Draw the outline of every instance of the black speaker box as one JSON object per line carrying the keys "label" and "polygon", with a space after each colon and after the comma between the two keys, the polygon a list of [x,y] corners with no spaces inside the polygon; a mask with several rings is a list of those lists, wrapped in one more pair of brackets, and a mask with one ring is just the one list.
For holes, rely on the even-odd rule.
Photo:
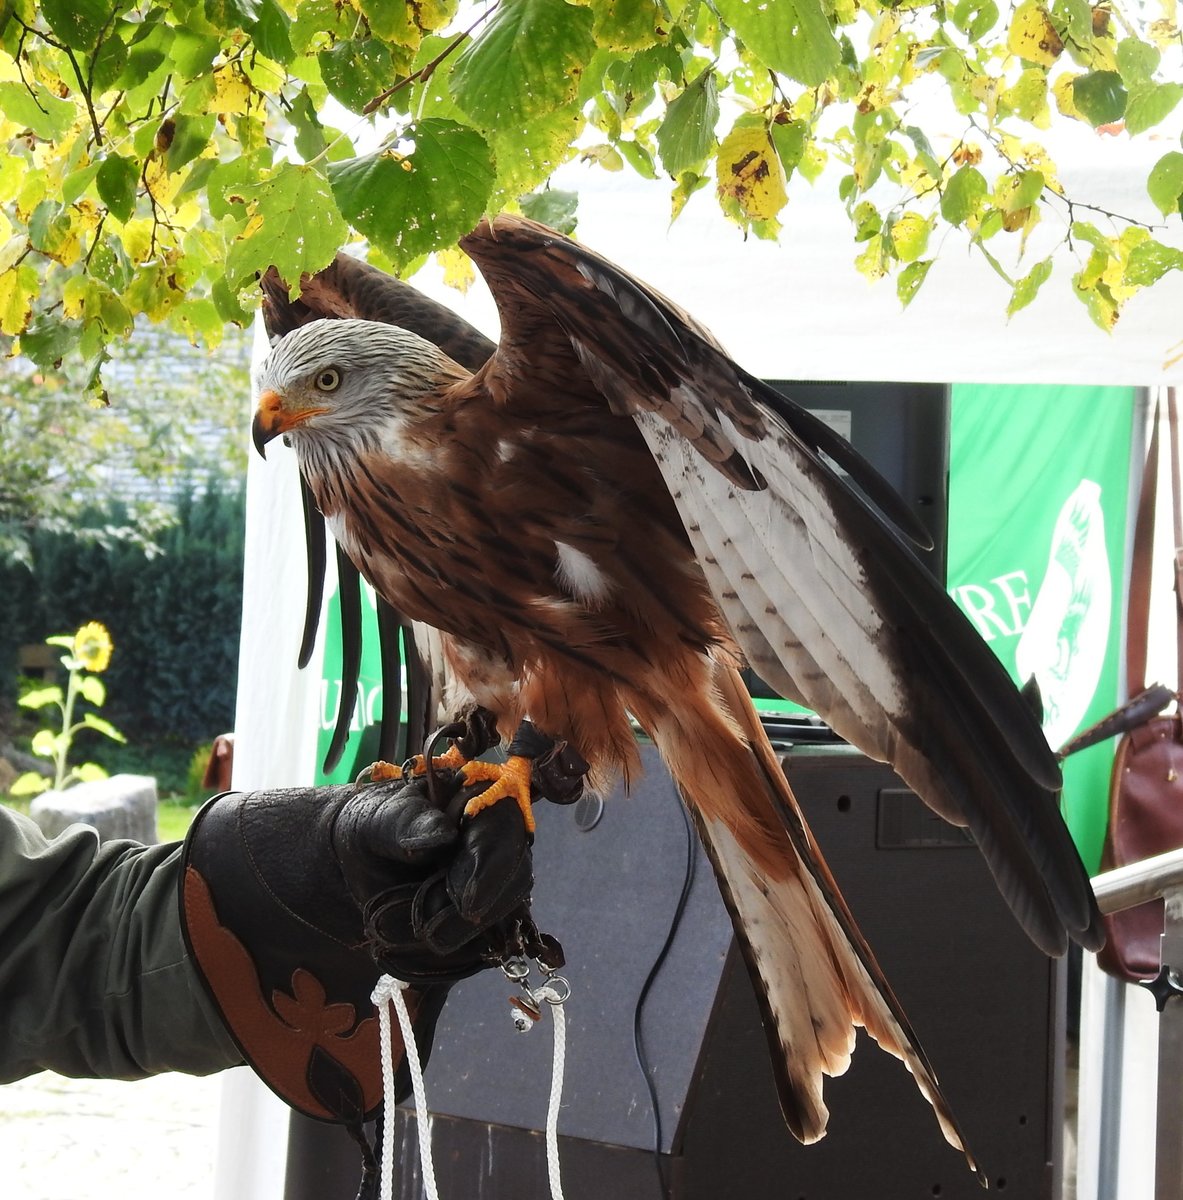
{"label": "black speaker box", "polygon": [[[559,1131],[564,1190],[568,1199],[709,1200],[736,1194],[751,1200],[821,1200],[976,1197],[982,1192],[961,1156],[945,1144],[929,1107],[902,1066],[862,1034],[849,1072],[826,1085],[830,1133],[814,1147],[799,1146],[781,1119],[757,1004],[706,859],[690,839],[674,786],[651,747],[642,747],[647,772],[630,797],[612,796],[599,811],[585,802],[571,810],[539,805],[534,909],[539,925],[560,939],[568,957],[567,1064]],[[975,847],[922,806],[891,771],[840,745],[789,752],[785,770],[840,885],[922,1041],[993,1189],[1026,1200],[1058,1197],[1063,1031],[1060,971],[1029,944],[1005,908]],[[439,1022],[426,1084],[441,1195],[521,1200],[549,1195],[543,1134],[551,1074],[551,1022],[523,1034],[514,1031],[508,999],[515,990],[498,971],[456,986]],[[293,1131],[288,1200],[351,1198],[357,1185],[356,1150],[337,1133],[300,1120]],[[399,1164],[395,1195],[412,1200],[422,1195],[414,1115],[400,1108],[394,1126]],[[639,998],[675,919],[675,933],[644,1001],[637,1027],[658,1100],[658,1124],[635,1048],[634,1025]]]}

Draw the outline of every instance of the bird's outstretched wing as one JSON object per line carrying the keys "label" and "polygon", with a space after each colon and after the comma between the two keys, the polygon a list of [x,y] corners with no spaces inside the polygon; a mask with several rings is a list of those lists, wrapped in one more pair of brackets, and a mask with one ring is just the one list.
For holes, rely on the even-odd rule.
{"label": "bird's outstretched wing", "polygon": [[[400,325],[437,344],[455,360],[475,372],[492,354],[496,345],[455,313],[409,285],[353,257],[341,254],[323,272],[302,278],[296,298],[273,267],[261,279],[264,324],[270,341],[312,321],[325,318],[356,318]],[[421,745],[427,733],[438,725],[446,687],[445,669],[436,631],[406,623],[379,596],[378,611],[384,698],[378,749],[379,757],[395,761]],[[350,560],[338,550],[339,608],[343,654],[341,695],[333,734],[322,767],[327,774],[338,764],[349,736],[356,700],[361,657],[360,573]],[[315,644],[323,597],[328,531],[305,480],[301,480],[308,567],[305,622],[297,663],[302,670],[309,662]],[[400,751],[401,630],[407,651],[407,723],[405,743]]]}
{"label": "bird's outstretched wing", "polygon": [[[738,367],[705,330],[663,297],[601,257],[535,222],[504,215],[481,225],[461,243],[490,284],[504,328],[499,349],[478,375],[491,395],[528,403],[531,392],[520,384],[547,363],[556,382],[580,366],[614,411],[635,421],[657,461],[718,604],[752,667],[778,691],[818,712],[837,733],[872,757],[890,763],[932,809],[971,831],[1012,910],[1032,939],[1049,954],[1062,954],[1070,937],[1093,949],[1101,940],[1099,919],[1086,874],[1058,809],[1059,768],[1036,721],[993,653],[906,545],[901,533],[923,537],[893,490],[848,443],[807,412]],[[876,505],[868,504],[826,460],[847,472]]]}

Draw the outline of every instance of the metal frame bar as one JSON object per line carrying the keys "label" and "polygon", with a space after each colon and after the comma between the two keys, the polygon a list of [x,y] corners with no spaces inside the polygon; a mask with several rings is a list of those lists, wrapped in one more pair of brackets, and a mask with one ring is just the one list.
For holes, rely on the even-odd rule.
{"label": "metal frame bar", "polygon": [[[1094,878],[1092,883],[1101,912],[1109,914],[1161,897],[1164,901],[1165,918],[1160,957],[1175,987],[1183,987],[1183,850],[1176,850],[1107,872]],[[1183,996],[1167,996],[1160,1009],[1159,1024],[1155,1173],[1155,1200],[1178,1200],[1183,1194],[1183,1007]]]}

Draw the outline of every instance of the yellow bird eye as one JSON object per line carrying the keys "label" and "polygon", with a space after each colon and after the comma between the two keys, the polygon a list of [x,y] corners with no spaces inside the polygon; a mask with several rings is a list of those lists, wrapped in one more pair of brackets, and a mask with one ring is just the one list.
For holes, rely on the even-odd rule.
{"label": "yellow bird eye", "polygon": [[316,389],[326,392],[333,392],[339,387],[341,380],[341,372],[334,367],[323,369],[317,376],[315,382]]}

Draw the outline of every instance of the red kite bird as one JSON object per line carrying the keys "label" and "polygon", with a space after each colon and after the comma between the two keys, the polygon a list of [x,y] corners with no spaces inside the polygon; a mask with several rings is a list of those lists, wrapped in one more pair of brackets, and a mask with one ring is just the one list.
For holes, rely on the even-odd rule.
{"label": "red kite bird", "polygon": [[[969,828],[1018,920],[1041,949],[1061,955],[1071,938],[1092,949],[1102,940],[1092,889],[1058,810],[1059,771],[1035,718],[992,653],[906,545],[914,520],[892,490],[852,448],[824,424],[735,365],[707,331],[646,285],[565,237],[520,217],[504,215],[482,224],[460,243],[485,276],[500,310],[501,342],[494,348],[435,303],[345,257],[309,281],[294,305],[274,276],[267,284],[269,320],[279,339],[262,371],[255,444],[286,433],[306,484],[344,553],[397,613],[434,627],[455,687],[450,706],[488,708],[507,738],[523,719],[581,751],[598,786],[638,765],[631,716],[660,748],[707,846],[761,997],[787,1124],[806,1143],[825,1133],[822,1076],[846,1069],[859,1025],[906,1063],[952,1144],[966,1147],[933,1073],[811,836],[738,674],[746,661],[782,695],[812,708],[842,737],[894,769],[943,818]],[[872,501],[860,496],[827,462],[834,460]]]}

